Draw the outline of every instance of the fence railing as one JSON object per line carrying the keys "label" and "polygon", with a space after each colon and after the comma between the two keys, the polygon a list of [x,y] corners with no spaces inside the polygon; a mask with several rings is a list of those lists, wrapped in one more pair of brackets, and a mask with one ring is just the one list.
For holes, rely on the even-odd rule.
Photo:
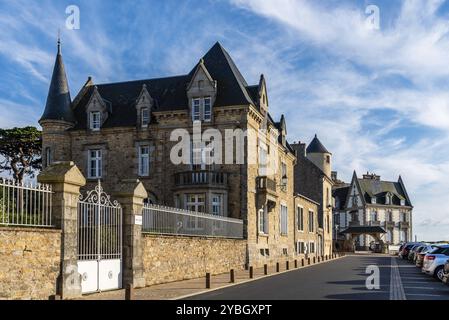
{"label": "fence railing", "polygon": [[170,235],[200,236],[215,237],[234,238],[239,239],[243,238],[243,221],[239,219],[230,218],[169,207],[162,206],[158,205],[146,204],[143,209],[143,219],[142,232],[146,233]]}
{"label": "fence railing", "polygon": [[52,227],[52,191],[50,185],[43,184],[17,183],[8,179],[0,178],[0,225],[21,226],[48,227]]}

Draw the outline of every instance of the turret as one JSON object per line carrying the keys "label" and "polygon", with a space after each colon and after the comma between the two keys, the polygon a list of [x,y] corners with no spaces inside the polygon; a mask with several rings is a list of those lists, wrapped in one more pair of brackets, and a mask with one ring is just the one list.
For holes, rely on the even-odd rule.
{"label": "turret", "polygon": [[42,142],[43,164],[44,167],[55,161],[67,161],[71,160],[70,149],[70,138],[68,130],[75,125],[75,118],[72,110],[71,103],[70,93],[61,52],[61,46],[60,41],[58,38],[57,54],[49,89],[45,109],[39,123],[42,127]]}
{"label": "turret", "polygon": [[316,134],[314,138],[306,149],[307,158],[311,161],[318,167],[331,179],[332,173],[332,167],[331,165],[332,155],[324,146],[320,141]]}

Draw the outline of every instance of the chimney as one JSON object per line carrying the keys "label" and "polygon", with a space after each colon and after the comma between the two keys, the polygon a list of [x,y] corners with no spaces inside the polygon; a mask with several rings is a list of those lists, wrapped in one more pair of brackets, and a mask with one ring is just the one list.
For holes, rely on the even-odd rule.
{"label": "chimney", "polygon": [[374,174],[376,173],[371,173],[367,172],[367,173],[363,175],[363,179],[368,180],[375,180],[380,181],[381,176]]}
{"label": "chimney", "polygon": [[290,146],[295,150],[295,152],[296,157],[306,157],[306,144],[299,141],[295,143]]}

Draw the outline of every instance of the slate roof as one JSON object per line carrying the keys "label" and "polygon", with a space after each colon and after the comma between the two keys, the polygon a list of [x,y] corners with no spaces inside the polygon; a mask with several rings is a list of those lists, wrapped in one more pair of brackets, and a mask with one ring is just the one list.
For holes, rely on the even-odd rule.
{"label": "slate roof", "polygon": [[406,200],[406,205],[411,206],[411,204],[407,199],[405,192],[399,182],[384,181],[373,179],[357,179],[363,194],[366,200],[370,203],[372,197],[376,197],[379,204],[385,203],[385,198],[387,193],[393,194],[393,204],[400,205],[400,200]]}
{"label": "slate roof", "polygon": [[378,226],[351,226],[339,233],[344,234],[357,234],[382,233],[386,233],[386,232],[382,227]]}
{"label": "slate roof", "polygon": [[58,49],[49,90],[43,115],[40,120],[61,120],[74,123],[75,119],[71,107],[71,99],[63,61],[60,48],[60,43],[58,40]]}
{"label": "slate roof", "polygon": [[338,197],[340,203],[338,208],[336,209],[341,209],[345,208],[347,196],[350,190],[350,186],[344,186],[346,187],[337,188],[333,190],[333,197],[337,198]]}
{"label": "slate roof", "polygon": [[[105,101],[110,103],[112,113],[102,127],[127,126],[136,126],[137,117],[135,103],[142,89],[143,84],[146,84],[148,91],[157,104],[153,111],[169,111],[184,110],[188,108],[186,89],[198,65],[198,63],[188,74],[172,77],[103,84],[97,84],[98,92]],[[249,86],[226,50],[218,42],[203,56],[204,65],[213,79],[217,81],[217,95],[214,106],[220,106],[256,104],[253,99],[257,98],[256,86]],[[77,121],[76,129],[85,129],[87,124],[87,117],[85,109],[94,88],[90,88],[75,107],[75,114]]]}
{"label": "slate roof", "polygon": [[307,153],[330,153],[324,146],[318,138],[316,134],[314,138],[309,145],[306,150]]}

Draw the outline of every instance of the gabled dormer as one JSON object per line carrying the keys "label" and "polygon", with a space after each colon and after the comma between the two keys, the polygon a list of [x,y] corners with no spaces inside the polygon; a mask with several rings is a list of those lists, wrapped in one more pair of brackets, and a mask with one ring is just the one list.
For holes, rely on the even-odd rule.
{"label": "gabled dormer", "polygon": [[137,126],[140,128],[147,128],[150,122],[151,118],[151,112],[154,105],[154,100],[151,96],[147,89],[147,88],[146,84],[143,84],[141,92],[138,97],[136,101],[137,121]]}
{"label": "gabled dormer", "polygon": [[198,121],[211,122],[213,117],[213,106],[215,102],[217,94],[217,81],[213,80],[204,63],[204,59],[201,59],[198,64],[194,73],[187,87],[187,95],[189,103],[189,111],[192,121]]}
{"label": "gabled dormer", "polygon": [[108,104],[104,101],[99,92],[97,86],[94,87],[93,91],[86,108],[87,118],[88,124],[88,128],[93,131],[99,131],[108,117],[111,110],[109,110]]}
{"label": "gabled dormer", "polygon": [[258,96],[259,102],[258,100],[259,108],[260,112],[265,116],[267,114],[268,110],[269,103],[268,102],[268,97],[267,93],[266,82],[263,74],[261,74],[259,82],[258,91]]}

